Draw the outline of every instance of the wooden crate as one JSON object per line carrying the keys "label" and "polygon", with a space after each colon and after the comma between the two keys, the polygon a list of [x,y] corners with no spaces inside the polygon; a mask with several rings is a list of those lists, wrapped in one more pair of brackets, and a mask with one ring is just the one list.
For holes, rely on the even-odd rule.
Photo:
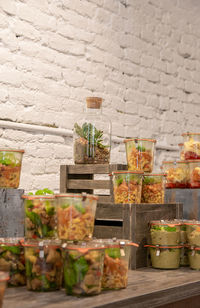
{"label": "wooden crate", "polygon": [[200,220],[200,189],[180,189],[176,188],[174,189],[166,189],[165,192],[165,199],[167,203],[179,202],[183,204],[183,218],[186,219],[193,219]]}
{"label": "wooden crate", "polygon": [[175,203],[169,204],[108,204],[103,203],[97,205],[96,218],[95,222],[94,237],[99,238],[111,238],[115,237],[121,239],[129,239],[139,244],[139,246],[136,250],[133,246],[131,256],[131,269],[134,269],[148,266],[148,260],[147,249],[142,246],[148,242],[149,238],[149,222],[152,220],[169,219],[182,218],[183,211],[182,208],[182,204]]}
{"label": "wooden crate", "polygon": [[23,201],[20,197],[24,194],[24,190],[20,189],[0,189],[0,237],[23,237],[24,235],[24,208]]}
{"label": "wooden crate", "polygon": [[[77,193],[86,192],[92,194],[94,193],[94,190],[109,190],[109,195],[102,194],[98,194],[99,196],[99,202],[113,202],[113,195],[112,182],[108,175],[110,173],[113,171],[122,170],[127,170],[127,165],[119,164],[109,164],[111,165],[105,164],[106,165],[100,164],[79,164],[75,165],[60,165],[60,192],[63,193],[69,192],[73,193]],[[95,175],[107,175],[106,179],[95,179]]]}

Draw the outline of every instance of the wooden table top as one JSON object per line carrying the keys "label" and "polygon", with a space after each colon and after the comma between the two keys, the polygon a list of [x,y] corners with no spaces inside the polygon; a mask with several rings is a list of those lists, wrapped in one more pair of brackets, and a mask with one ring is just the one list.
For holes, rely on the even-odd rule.
{"label": "wooden table top", "polygon": [[181,268],[177,270],[158,270],[150,268],[143,268],[134,271],[130,271],[128,287],[126,289],[115,291],[104,291],[99,295],[90,297],[78,298],[66,295],[64,290],[53,292],[40,293],[28,291],[27,292],[26,287],[12,288],[8,288],[5,294],[3,308],[63,308],[67,307],[72,308],[83,308],[100,307],[107,308],[128,307],[139,308],[158,307],[158,306],[199,295],[200,295],[200,272],[192,270],[188,268]]}

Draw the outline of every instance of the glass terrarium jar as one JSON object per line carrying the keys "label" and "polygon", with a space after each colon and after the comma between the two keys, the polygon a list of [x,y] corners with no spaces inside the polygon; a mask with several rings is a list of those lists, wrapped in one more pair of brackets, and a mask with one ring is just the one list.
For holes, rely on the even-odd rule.
{"label": "glass terrarium jar", "polygon": [[87,242],[83,242],[76,245],[75,244],[65,243],[63,245],[64,269],[64,282],[66,294],[70,295],[83,296],[95,295],[101,293],[101,284],[103,275],[103,271],[105,250],[104,246],[96,243]]}
{"label": "glass terrarium jar", "polygon": [[126,204],[127,203],[133,203],[137,204],[141,203],[142,180],[143,176],[143,172],[139,171],[136,172],[132,171],[117,171],[115,172],[111,172],[113,173],[109,175],[112,176],[114,193],[114,198],[115,204],[122,203]]}
{"label": "glass terrarium jar", "polygon": [[60,289],[62,284],[63,264],[62,254],[61,241],[57,240],[47,240],[41,241],[33,240],[31,241],[29,240],[24,243],[25,251],[26,276],[27,280],[27,289],[34,291],[52,291]]}
{"label": "glass terrarium jar", "polygon": [[23,195],[25,212],[25,237],[28,239],[42,239],[56,238],[57,234],[57,212],[55,200],[55,196],[35,195]]}
{"label": "glass terrarium jar", "polygon": [[26,284],[25,269],[24,247],[22,246],[23,238],[0,238],[0,271],[8,271],[10,277],[8,282],[9,286],[22,286]]}
{"label": "glass terrarium jar", "polygon": [[188,160],[189,170],[189,187],[192,188],[200,188],[200,160]]}
{"label": "glass terrarium jar", "polygon": [[145,247],[149,247],[151,259],[152,266],[153,268],[162,269],[175,269],[179,268],[180,264],[180,260],[181,250],[182,246],[168,246],[150,245],[145,245]]}
{"label": "glass terrarium jar", "polygon": [[189,246],[188,249],[188,255],[190,268],[196,270],[200,270],[200,247]]}
{"label": "glass terrarium jar", "polygon": [[58,230],[58,235],[60,239],[65,240],[81,241],[82,240],[91,240],[93,233],[95,216],[98,197],[92,195],[80,194],[56,194],[57,208]]}
{"label": "glass terrarium jar", "polygon": [[102,239],[96,241],[105,245],[104,272],[103,270],[102,287],[103,289],[108,290],[119,289],[126,288],[128,283],[128,271],[130,258],[131,248],[133,246],[137,247],[140,245],[130,242],[132,241],[121,239]]}
{"label": "glass terrarium jar", "polygon": [[189,221],[185,223],[186,227],[187,242],[191,245],[199,246],[200,248],[200,221],[195,221]]}
{"label": "glass terrarium jar", "polygon": [[8,272],[2,271],[0,271],[0,308],[4,307],[3,306],[3,301],[5,290],[7,286],[7,281],[9,280],[9,276]]}
{"label": "glass terrarium jar", "polygon": [[126,139],[124,140],[126,149],[127,165],[128,163],[128,170],[135,171],[141,171],[150,173],[153,169],[154,159],[154,151],[156,140],[152,139],[144,139],[135,138],[131,139]]}
{"label": "glass terrarium jar", "polygon": [[187,160],[196,159],[200,159],[200,133],[192,133],[188,132],[183,134],[182,135],[184,139],[184,159]]}
{"label": "glass terrarium jar", "polygon": [[73,142],[74,148],[74,160],[75,164],[108,164],[110,160],[111,140],[111,123],[107,116],[102,113],[102,98],[96,97],[86,97],[86,109],[84,113],[80,115],[77,119],[74,125],[74,138]]}
{"label": "glass terrarium jar", "polygon": [[154,245],[176,245],[180,243],[180,232],[181,226],[180,222],[174,221],[173,220],[171,221],[159,220],[161,221],[151,221],[150,223],[150,227],[151,243]]}
{"label": "glass terrarium jar", "polygon": [[161,169],[163,170],[166,175],[166,179],[165,186],[167,188],[185,188],[189,187],[189,166],[187,161],[163,161]]}
{"label": "glass terrarium jar", "polygon": [[4,149],[0,149],[0,188],[18,188],[20,180],[21,166],[22,162],[22,158],[24,151],[24,150]]}
{"label": "glass terrarium jar", "polygon": [[150,174],[148,175],[144,175],[143,177],[142,188],[142,192],[141,203],[157,203],[161,204],[164,203],[164,180],[165,174]]}
{"label": "glass terrarium jar", "polygon": [[179,146],[180,160],[185,160],[184,151],[184,143],[179,143],[178,146]]}

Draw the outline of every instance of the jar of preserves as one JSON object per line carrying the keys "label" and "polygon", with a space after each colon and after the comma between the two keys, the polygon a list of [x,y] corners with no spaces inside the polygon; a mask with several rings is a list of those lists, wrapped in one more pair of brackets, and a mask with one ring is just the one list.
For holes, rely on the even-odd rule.
{"label": "jar of preserves", "polygon": [[189,187],[192,188],[200,188],[200,160],[188,160],[189,168]]}
{"label": "jar of preserves", "polygon": [[165,174],[150,174],[148,175],[144,175],[143,177],[142,188],[142,192],[141,203],[157,203],[161,204],[164,203],[164,178]]}
{"label": "jar of preserves", "polygon": [[110,160],[111,140],[111,123],[107,116],[102,113],[102,98],[96,97],[86,97],[86,108],[84,113],[79,116],[75,122],[74,127],[74,138],[73,142],[74,146],[74,160],[75,164],[108,164]]}
{"label": "jar of preserves", "polygon": [[152,139],[143,139],[135,138],[133,139],[125,139],[124,141],[126,149],[126,153],[128,168],[128,170],[133,171],[141,171],[149,173],[152,172],[153,168],[154,160],[154,151],[156,140]]}
{"label": "jar of preserves", "polygon": [[182,135],[184,139],[184,158],[185,160],[200,159],[200,133],[190,133],[189,132],[182,134]]}
{"label": "jar of preserves", "polygon": [[163,161],[161,169],[163,170],[166,175],[166,180],[165,187],[168,188],[185,188],[189,187],[189,169],[188,162],[186,161]]}

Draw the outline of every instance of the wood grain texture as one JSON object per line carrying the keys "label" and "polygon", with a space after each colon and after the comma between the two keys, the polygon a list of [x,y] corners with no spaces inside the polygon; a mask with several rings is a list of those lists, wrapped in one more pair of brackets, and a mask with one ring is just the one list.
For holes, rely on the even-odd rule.
{"label": "wood grain texture", "polygon": [[61,165],[60,168],[60,193],[66,193],[67,187],[67,166],[65,165]]}
{"label": "wood grain texture", "polygon": [[[6,289],[4,300],[4,307],[9,308],[61,308],[65,307],[76,308],[144,308],[162,307],[163,305],[175,303],[178,301],[190,299],[190,306],[187,307],[193,307],[193,300],[196,296],[200,296],[200,277],[198,271],[191,270],[188,268],[183,268],[176,270],[157,270],[150,268],[144,268],[134,271],[130,271],[128,287],[125,289],[117,291],[103,291],[100,295],[86,298],[78,298],[66,295],[64,290],[46,293],[40,293],[27,291],[25,287],[13,288]],[[180,308],[180,306],[171,306],[174,308]]]}
{"label": "wood grain texture", "polygon": [[110,181],[108,180],[87,180],[79,179],[81,180],[68,179],[68,181],[67,185],[68,189],[102,189],[110,189]]}

